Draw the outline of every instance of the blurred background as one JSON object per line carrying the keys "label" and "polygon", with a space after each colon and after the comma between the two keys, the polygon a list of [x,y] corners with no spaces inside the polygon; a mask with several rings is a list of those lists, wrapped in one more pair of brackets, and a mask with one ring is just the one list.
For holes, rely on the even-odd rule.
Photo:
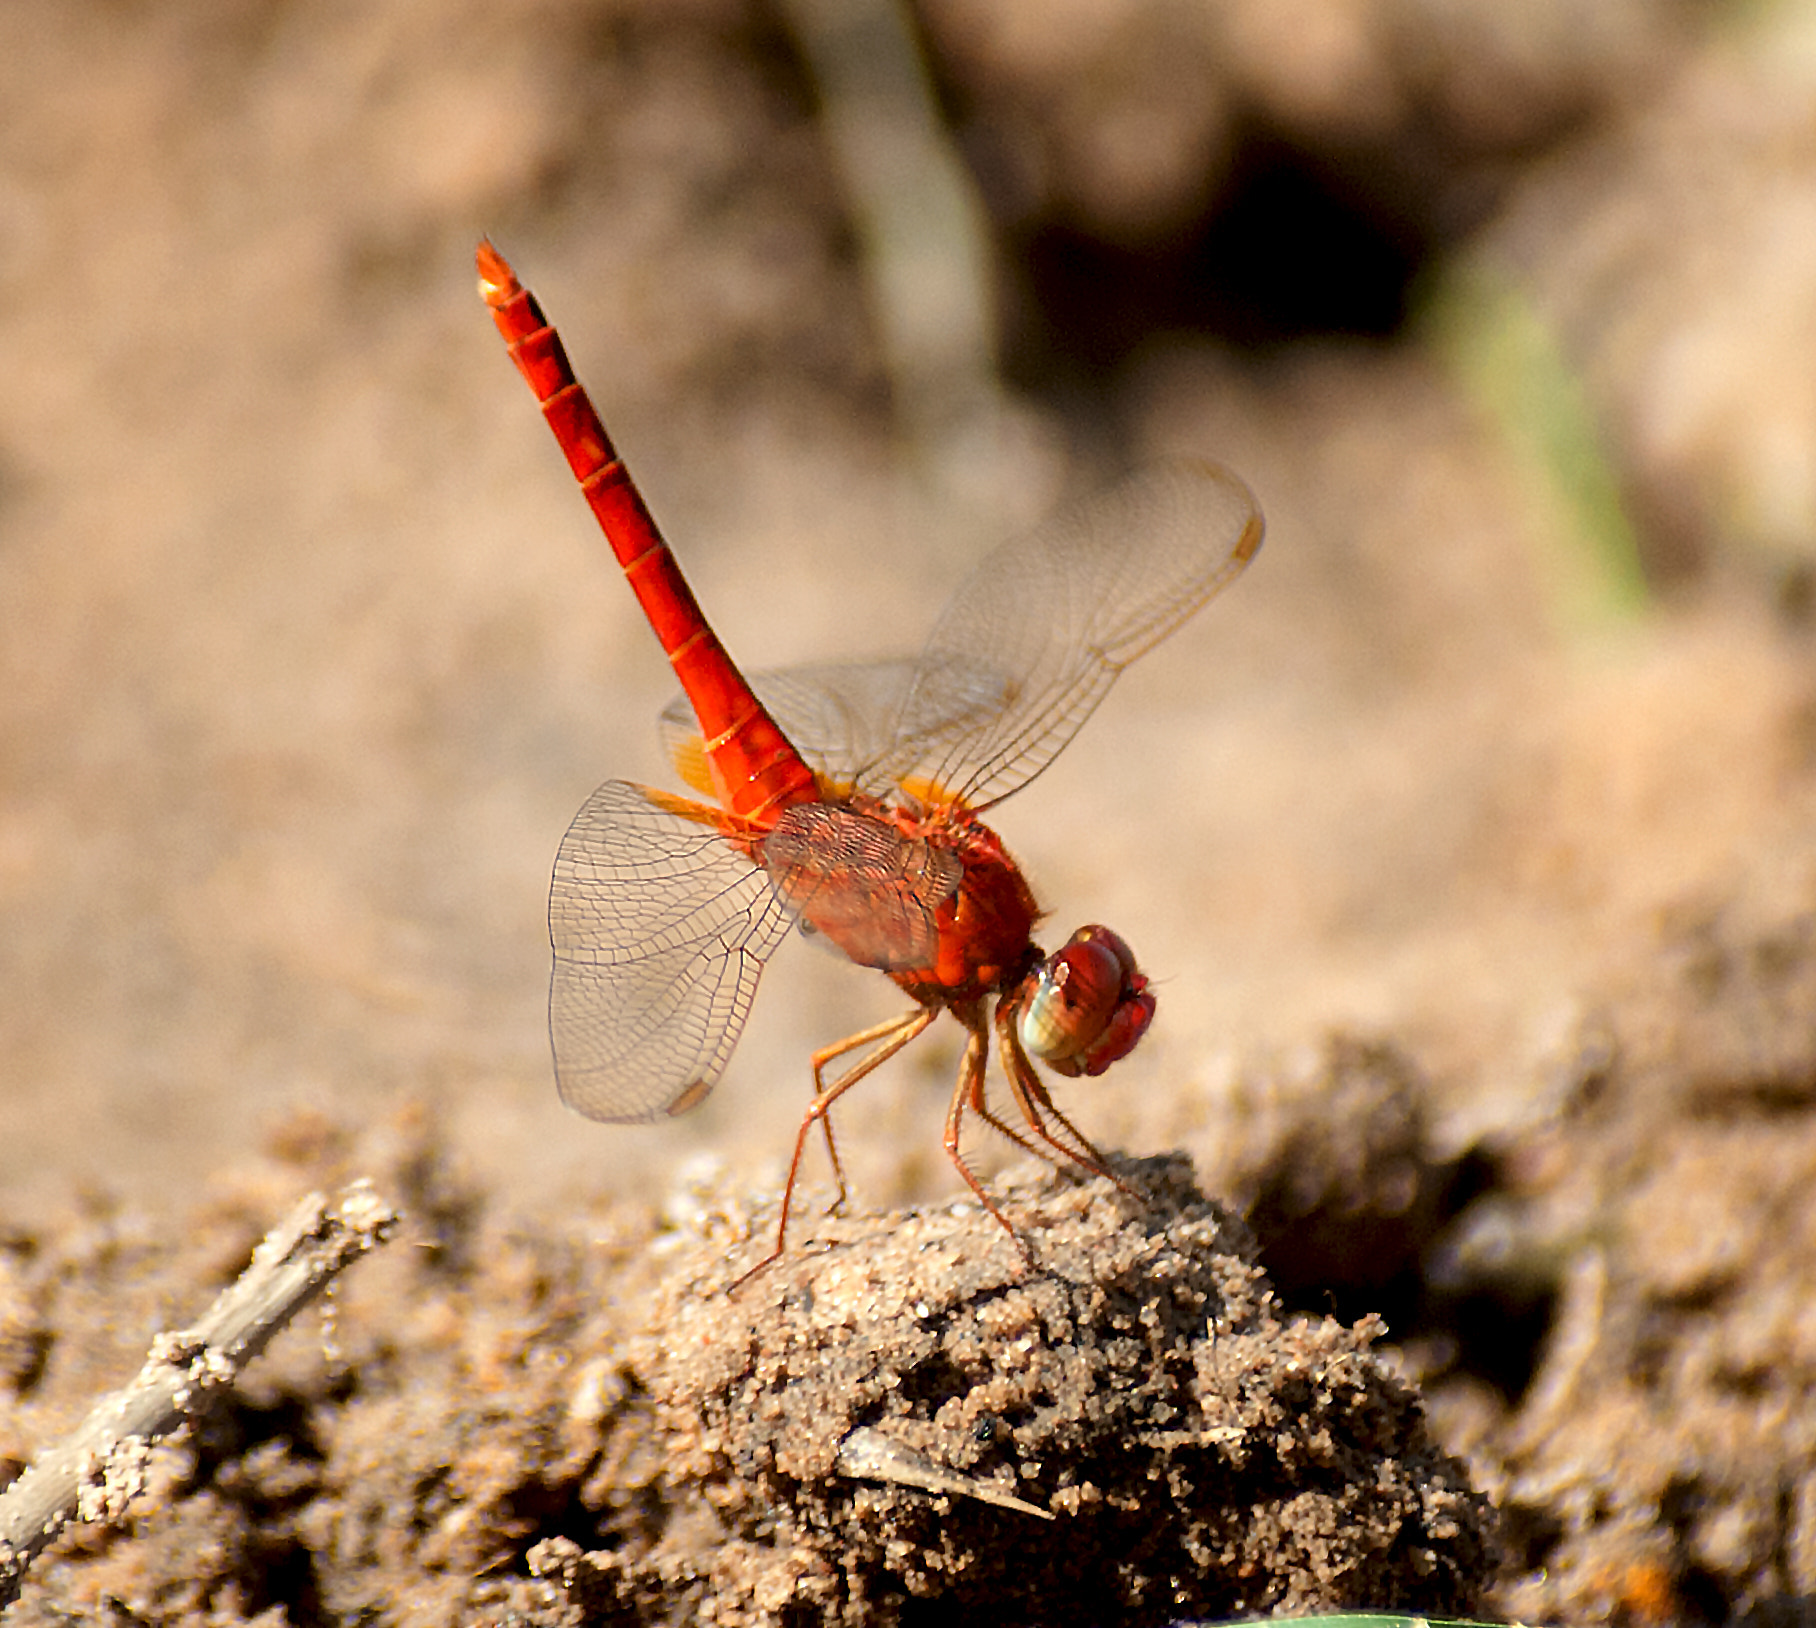
{"label": "blurred background", "polygon": [[[1228,461],[1260,495],[1269,541],[1247,578],[1130,673],[1064,758],[996,820],[1056,922],[1110,921],[1161,983],[1161,1018],[1141,1055],[1064,1101],[1102,1142],[1145,1149],[1207,1137],[1224,1093],[1344,1029],[1393,1036],[1469,1124],[1518,1116],[1593,1002],[1717,910],[1807,911],[1816,893],[1816,365],[1816,5],[1679,0],[1310,0],[591,0],[65,4],[0,15],[0,1201],[14,1214],[96,1190],[143,1197],[206,1183],[300,1106],[361,1119],[422,1099],[482,1181],[533,1207],[663,1191],[693,1149],[758,1173],[787,1152],[813,1049],[894,1009],[887,981],[794,946],[778,960],[729,1077],[700,1115],[660,1130],[590,1126],[558,1106],[545,1041],[547,873],[567,820],[605,777],[670,782],[654,729],[668,674],[473,289],[472,244],[489,232],[548,309],[724,638],[750,668],[910,651],[979,550],[1135,461],[1182,452]],[[843,1135],[862,1200],[950,1192],[937,1129],[957,1050],[950,1024],[851,1102]]]}

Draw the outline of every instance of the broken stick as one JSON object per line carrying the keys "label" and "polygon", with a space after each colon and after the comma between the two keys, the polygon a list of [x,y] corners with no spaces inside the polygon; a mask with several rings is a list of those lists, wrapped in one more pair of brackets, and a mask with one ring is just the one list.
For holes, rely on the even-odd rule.
{"label": "broken stick", "polygon": [[344,1189],[332,1206],[320,1193],[312,1193],[257,1247],[247,1268],[193,1328],[156,1336],[144,1367],[133,1381],[98,1404],[75,1433],[45,1451],[0,1497],[0,1609],[16,1598],[27,1569],[70,1520],[116,1521],[143,1490],[151,1445],[197,1415],[233,1383],[241,1369],[346,1266],[383,1242],[397,1225],[398,1215],[362,1180]]}

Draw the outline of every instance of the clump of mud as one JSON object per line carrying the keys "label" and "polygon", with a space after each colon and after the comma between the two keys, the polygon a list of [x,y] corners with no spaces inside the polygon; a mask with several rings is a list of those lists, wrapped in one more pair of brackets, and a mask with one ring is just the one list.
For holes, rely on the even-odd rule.
{"label": "clump of mud", "polygon": [[[702,1596],[784,1597],[819,1620],[880,1622],[910,1618],[913,1601],[935,1602],[944,1621],[1134,1622],[1375,1603],[1433,1612],[1468,1609],[1489,1570],[1488,1511],[1457,1464],[1430,1443],[1414,1393],[1369,1351],[1380,1325],[1286,1318],[1271,1295],[1246,1230],[1195,1190],[1184,1159],[1123,1164],[1151,1204],[1135,1204],[1106,1184],[1024,1180],[1004,1194],[1035,1248],[1032,1270],[996,1224],[969,1206],[827,1225],[811,1250],[788,1256],[733,1297],[715,1291],[728,1275],[722,1251],[696,1246],[662,1287],[652,1322],[663,1338],[639,1348],[682,1500],[710,1504],[729,1541],[714,1547]],[[863,1473],[896,1458],[973,1482],[977,1493],[928,1492]]]}
{"label": "clump of mud", "polygon": [[[1491,1513],[1457,1462],[1433,1446],[1416,1395],[1371,1348],[1381,1326],[1288,1317],[1271,1293],[1244,1228],[1195,1189],[1183,1158],[1119,1165],[1141,1197],[1044,1171],[1009,1179],[1000,1192],[1035,1254],[1030,1264],[992,1218],[969,1205],[828,1220],[734,1293],[772,1223],[732,1202],[697,1206],[685,1225],[661,1228],[643,1212],[606,1211],[562,1235],[497,1218],[446,1168],[421,1120],[381,1147],[326,1138],[287,1149],[322,1178],[365,1166],[413,1212],[416,1226],[337,1289],[332,1326],[292,1329],[195,1437],[160,1450],[156,1489],[116,1527],[74,1528],[34,1571],[8,1628],[115,1610],[175,1622],[366,1620],[431,1624],[507,1614],[528,1625],[632,1621],[767,1624],[1011,1621],[1166,1623],[1186,1616],[1376,1604],[1437,1613],[1472,1610],[1491,1580]],[[226,1263],[209,1235],[246,1238],[250,1213],[303,1173],[276,1162],[157,1243],[155,1228],[114,1215],[11,1243],[12,1282],[36,1332],[34,1363],[7,1367],[6,1448],[16,1461],[94,1398],[101,1329],[129,1375],[134,1341],[208,1295]]]}

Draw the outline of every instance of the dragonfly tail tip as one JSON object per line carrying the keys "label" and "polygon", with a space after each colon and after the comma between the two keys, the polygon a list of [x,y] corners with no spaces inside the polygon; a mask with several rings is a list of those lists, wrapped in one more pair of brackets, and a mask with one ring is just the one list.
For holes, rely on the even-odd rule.
{"label": "dragonfly tail tip", "polygon": [[493,245],[488,237],[482,237],[474,253],[479,280],[479,292],[488,305],[497,307],[513,296],[518,287],[517,279],[509,264]]}

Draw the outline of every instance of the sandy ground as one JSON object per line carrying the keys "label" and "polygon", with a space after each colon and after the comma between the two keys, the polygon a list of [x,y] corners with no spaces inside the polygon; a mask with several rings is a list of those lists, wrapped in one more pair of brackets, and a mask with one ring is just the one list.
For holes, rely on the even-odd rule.
{"label": "sandy ground", "polygon": [[[1816,15],[1795,2],[1702,20],[1679,9],[1326,0],[1289,25],[1267,4],[928,4],[917,13],[943,114],[991,224],[1006,393],[996,428],[954,449],[917,440],[862,202],[832,155],[839,108],[803,43],[809,22],[730,2],[113,9],[76,0],[0,20],[0,768],[0,1464],[20,1465],[134,1366],[152,1330],[193,1315],[298,1191],[354,1173],[391,1183],[415,1230],[348,1285],[331,1351],[304,1330],[119,1536],[88,1528],[39,1566],[18,1621],[116,1602],[144,1619],[460,1621],[501,1609],[592,1619],[885,1620],[946,1606],[1015,1621],[1085,1597],[1105,1621],[1346,1602],[1589,1620],[1803,1620],[1816,1593],[1810,1166],[1816,1159],[1816,668]],[[555,1100],[545,1031],[547,871],[571,814],[606,775],[666,782],[654,728],[667,675],[473,292],[472,244],[495,236],[550,309],[728,645],[751,667],[909,652],[979,547],[1132,460],[1200,452],[1238,468],[1267,510],[1268,543],[1244,580],[1128,675],[1069,752],[996,821],[1057,920],[1114,923],[1160,983],[1161,1016],[1138,1056],[1063,1099],[1097,1143],[1139,1157],[1181,1148],[1231,1229],[1200,1292],[1280,1362],[1355,1364],[1342,1483],[1398,1489],[1357,1531],[1414,1531],[1434,1570],[1321,1551],[1289,1516],[1267,1555],[1233,1558],[1202,1519],[1216,1500],[1332,1496],[1276,1428],[1266,1495],[1166,1464],[1151,1572],[1089,1595],[955,1556],[1038,1550],[998,1508],[934,1565],[919,1491],[858,1515],[821,1464],[723,1422],[704,1446],[674,1433],[709,1405],[647,1345],[653,1318],[683,1317],[686,1239],[739,1252],[793,1139],[811,1049],[895,1009],[886,981],[793,946],[778,959],[725,1084],[698,1115],[656,1130],[589,1125]],[[943,1215],[959,1188],[937,1145],[958,1035],[948,1024],[850,1104],[840,1141],[861,1213]],[[1122,1507],[1093,1447],[1010,1409],[987,1465],[1063,1511]],[[1207,1381],[1171,1400],[1197,1454],[1261,1424]],[[1145,1223],[1111,1189],[1018,1187],[1031,1211],[1081,1193],[1157,1240],[1198,1202],[1176,1181]],[[1118,1328],[1030,1300],[1042,1342],[1115,1349]],[[781,1271],[766,1285],[787,1393],[790,1296],[827,1296]],[[924,1382],[919,1429],[1000,1363]],[[1073,1553],[1123,1553],[1128,1531],[1098,1524]],[[532,1406],[498,1374],[546,1362]],[[966,1278],[943,1320],[1005,1289]],[[732,1532],[750,1565],[701,1563]],[[844,1284],[859,1329],[880,1290]]]}

